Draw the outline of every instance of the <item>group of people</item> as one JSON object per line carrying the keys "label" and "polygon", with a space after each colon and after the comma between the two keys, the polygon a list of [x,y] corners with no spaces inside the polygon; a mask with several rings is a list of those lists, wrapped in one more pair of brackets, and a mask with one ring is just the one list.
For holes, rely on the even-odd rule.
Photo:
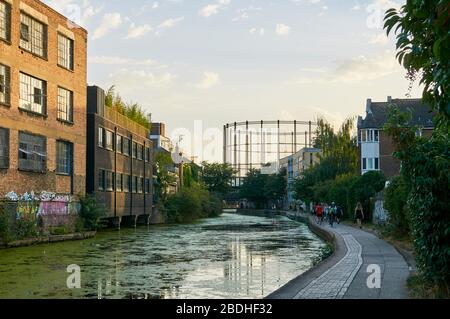
{"label": "group of people", "polygon": [[[340,224],[341,220],[343,216],[343,212],[342,207],[338,206],[335,202],[332,202],[331,206],[326,203],[318,203],[313,206],[313,213],[316,217],[317,223],[321,225],[326,221],[332,227],[334,226],[334,222]],[[354,212],[354,216],[360,229],[362,227],[362,221],[364,218],[364,214],[362,206],[360,202],[358,202],[355,208]]]}

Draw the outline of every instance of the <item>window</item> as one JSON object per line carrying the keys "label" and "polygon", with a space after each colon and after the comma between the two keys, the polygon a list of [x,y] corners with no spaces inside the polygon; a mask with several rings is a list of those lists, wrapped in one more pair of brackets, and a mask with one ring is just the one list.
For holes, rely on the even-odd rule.
{"label": "window", "polygon": [[144,178],[138,178],[138,193],[143,193],[144,191]]}
{"label": "window", "polygon": [[137,158],[137,148],[138,150],[137,144],[138,143],[134,142],[132,144],[132,158]]}
{"label": "window", "polygon": [[98,190],[103,191],[105,190],[105,170],[100,169],[99,171],[98,182]]}
{"label": "window", "polygon": [[418,137],[422,137],[422,131],[423,130],[419,129],[415,132],[415,136]]}
{"label": "window", "polygon": [[123,178],[123,191],[126,192],[130,192],[130,184],[131,180],[130,179],[130,175],[125,175],[124,173]]}
{"label": "window", "polygon": [[117,153],[122,153],[122,136],[120,135],[116,135],[116,149]]}
{"label": "window", "polygon": [[8,168],[9,166],[9,130],[4,128],[0,128],[0,169]]}
{"label": "window", "polygon": [[379,130],[374,130],[374,140],[375,142],[379,142]]}
{"label": "window", "polygon": [[65,89],[63,88],[58,87],[58,101],[57,99],[58,107],[58,116],[57,114],[58,119],[69,122],[73,122],[73,92]]}
{"label": "window", "polygon": [[44,58],[47,58],[47,26],[31,17],[21,12],[20,38],[20,47],[32,53]]}
{"label": "window", "polygon": [[110,171],[106,171],[106,191],[113,191],[114,189],[114,173]]}
{"label": "window", "polygon": [[138,144],[137,145],[137,153],[136,157],[138,160],[142,160],[143,158],[143,146]]}
{"label": "window", "polygon": [[138,177],[136,176],[132,176],[132,185],[131,190],[133,193],[137,193]]}
{"label": "window", "polygon": [[114,139],[114,133],[112,131],[106,130],[106,149],[111,150],[113,150],[114,145],[113,141]]}
{"label": "window", "polygon": [[123,189],[123,175],[121,173],[117,173],[116,176],[116,182],[115,187],[116,185],[116,191],[121,192]]}
{"label": "window", "polygon": [[5,2],[5,1],[0,0],[0,38],[9,41],[11,40],[11,6],[10,4]]}
{"label": "window", "polygon": [[374,168],[375,170],[379,170],[379,158],[375,158],[374,161]]}
{"label": "window", "polygon": [[367,169],[369,170],[373,170],[374,168],[373,162],[373,158],[368,158],[367,161]]}
{"label": "window", "polygon": [[366,170],[367,166],[367,162],[366,158],[363,158],[362,161],[363,170]]}
{"label": "window", "polygon": [[98,146],[103,148],[104,146],[104,128],[100,127],[98,129]]}
{"label": "window", "polygon": [[366,142],[367,133],[366,130],[361,130],[361,142]]}
{"label": "window", "polygon": [[57,174],[60,174],[69,175],[72,173],[73,153],[73,144],[68,142],[62,141],[57,141],[57,160],[56,158],[57,166],[57,171],[56,169]]}
{"label": "window", "polygon": [[123,140],[123,147],[122,151],[124,155],[129,156],[130,154],[130,141],[129,139],[124,137]]}
{"label": "window", "polygon": [[150,162],[150,148],[147,147],[145,150],[145,160],[146,162]]}
{"label": "window", "polygon": [[46,82],[36,78],[30,76],[20,72],[20,95],[19,108],[41,114],[46,114]]}
{"label": "window", "polygon": [[8,105],[10,105],[10,78],[11,80],[10,71],[10,67],[6,66],[7,65],[0,64],[0,103]]}
{"label": "window", "polygon": [[61,34],[58,34],[58,65],[70,70],[73,70],[74,63],[73,60],[74,59],[73,55],[73,40],[70,39]]}
{"label": "window", "polygon": [[19,169],[28,171],[37,172],[45,172],[46,168],[46,161],[47,157],[46,148],[46,138],[39,136],[26,133],[22,132],[19,132]]}
{"label": "window", "polygon": [[146,179],[145,191],[146,193],[150,193],[151,189],[151,179]]}

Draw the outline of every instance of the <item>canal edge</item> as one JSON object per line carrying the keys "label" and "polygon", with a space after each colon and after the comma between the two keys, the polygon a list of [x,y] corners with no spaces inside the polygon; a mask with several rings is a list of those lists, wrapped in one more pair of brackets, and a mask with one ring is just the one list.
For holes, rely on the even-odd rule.
{"label": "canal edge", "polygon": [[329,256],[310,269],[291,280],[287,283],[264,298],[265,299],[292,299],[304,288],[314,280],[320,277],[323,273],[336,264],[347,254],[347,247],[342,237],[338,236],[332,232],[318,226],[314,222],[308,215],[296,213],[284,212],[278,212],[278,214],[285,216],[293,220],[305,223],[312,232],[333,247],[333,253]]}

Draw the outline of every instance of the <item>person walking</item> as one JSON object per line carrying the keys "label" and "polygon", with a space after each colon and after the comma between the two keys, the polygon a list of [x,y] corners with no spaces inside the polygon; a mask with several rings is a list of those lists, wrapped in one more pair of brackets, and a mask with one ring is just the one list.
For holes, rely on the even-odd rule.
{"label": "person walking", "polygon": [[322,224],[323,212],[323,208],[321,204],[319,203],[318,202],[315,208],[316,213],[317,221],[318,224]]}
{"label": "person walking", "polygon": [[355,217],[357,221],[357,223],[360,229],[362,229],[362,220],[364,219],[364,215],[363,208],[360,202],[358,202],[355,209]]}
{"label": "person walking", "polygon": [[340,223],[340,222],[342,218],[343,214],[343,210],[342,210],[341,206],[337,206],[336,209],[336,221],[339,225]]}
{"label": "person walking", "polygon": [[329,221],[329,225],[332,227],[333,227],[335,219],[336,213],[336,205],[333,201],[329,210],[328,217]]}

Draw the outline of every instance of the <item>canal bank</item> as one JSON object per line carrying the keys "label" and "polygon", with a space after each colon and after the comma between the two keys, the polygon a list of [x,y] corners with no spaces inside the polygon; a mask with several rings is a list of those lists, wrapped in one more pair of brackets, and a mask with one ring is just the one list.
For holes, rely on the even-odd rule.
{"label": "canal bank", "polygon": [[292,280],[284,286],[267,296],[268,299],[377,299],[403,299],[408,298],[406,281],[410,274],[410,270],[403,256],[393,247],[373,234],[356,228],[341,224],[334,227],[322,226],[315,223],[312,217],[305,214],[283,212],[283,214],[291,218],[305,220],[311,229],[320,229],[319,233],[328,233],[327,237],[333,237],[335,249],[333,255],[315,267]]}

